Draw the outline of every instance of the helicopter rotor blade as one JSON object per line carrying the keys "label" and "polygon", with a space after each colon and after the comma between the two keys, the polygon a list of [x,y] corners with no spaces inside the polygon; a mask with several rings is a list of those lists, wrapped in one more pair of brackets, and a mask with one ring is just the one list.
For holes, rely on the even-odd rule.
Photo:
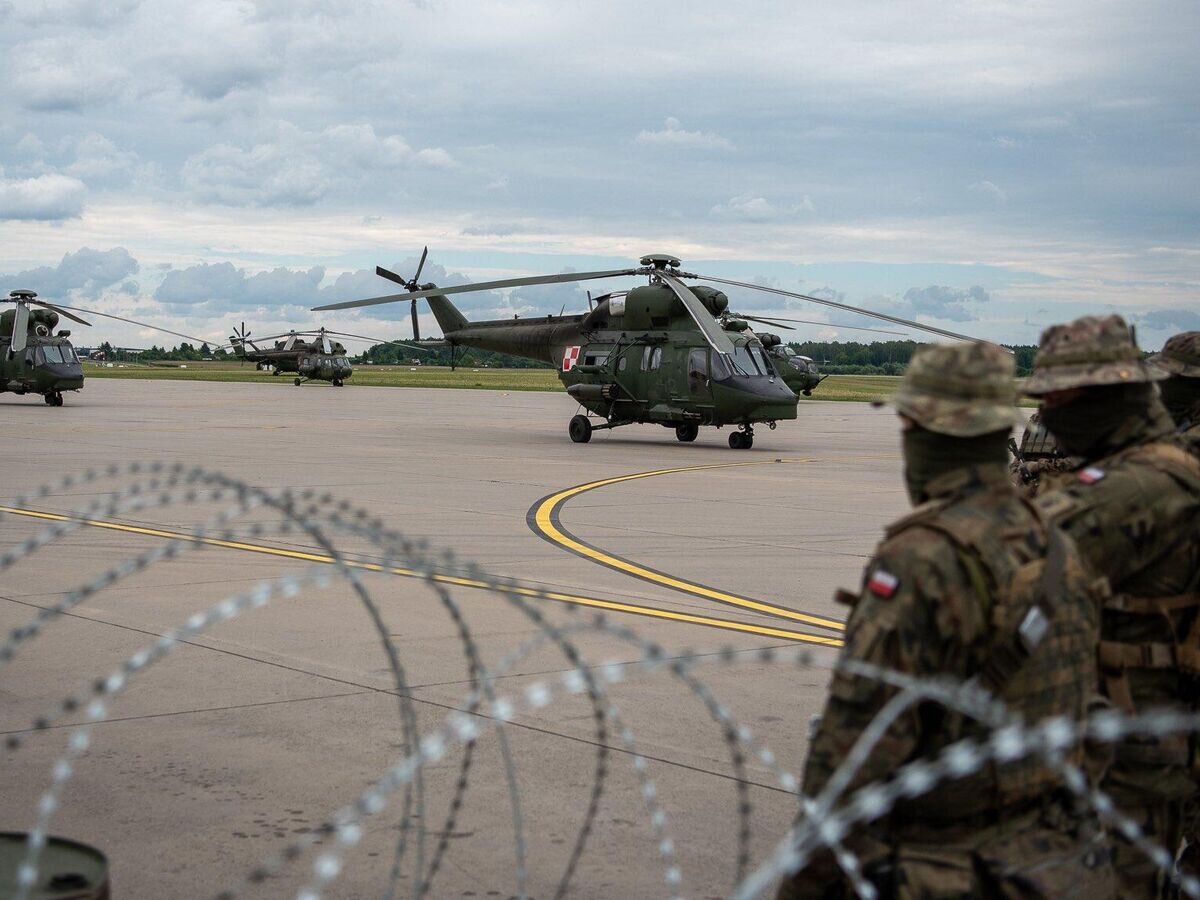
{"label": "helicopter rotor blade", "polygon": [[661,280],[671,288],[697,325],[707,341],[714,351],[724,355],[733,370],[738,372],[739,368],[733,358],[735,348],[732,341],[703,304],[685,285],[672,275],[664,272],[657,273]]}
{"label": "helicopter rotor blade", "polygon": [[780,323],[787,322],[830,327],[834,328],[863,331],[894,335],[903,335],[903,332],[859,326],[844,325],[836,323],[824,322],[786,317],[774,317],[770,318],[749,316],[731,313],[734,317],[763,322],[782,328],[787,327]]}
{"label": "helicopter rotor blade", "polygon": [[15,310],[10,345],[10,356],[23,351],[27,345],[29,314],[28,305],[24,302],[17,302]]}
{"label": "helicopter rotor blade", "polygon": [[423,249],[416,271],[411,281],[414,284],[419,283],[421,273],[427,258],[428,252],[428,246],[426,245]]}
{"label": "helicopter rotor blade", "polygon": [[616,270],[526,277],[412,291],[407,293],[344,302],[315,307],[312,311],[323,311],[359,308],[406,300],[412,300],[435,295],[446,295],[543,284],[557,284],[641,274],[646,272],[641,269],[622,269]]}
{"label": "helicopter rotor blade", "polygon": [[322,353],[327,355],[332,352],[331,345],[327,335],[324,329],[320,329],[320,338]]}
{"label": "helicopter rotor blade", "polygon": [[62,307],[39,299],[28,301],[34,305],[40,306],[53,311],[71,320],[86,326],[91,326],[91,323],[67,311],[67,308]]}
{"label": "helicopter rotor blade", "polygon": [[420,351],[426,351],[435,348],[428,346],[424,347],[393,340],[385,339],[358,334],[334,331],[328,331],[327,333],[334,336],[347,338],[355,340],[372,342],[378,344],[388,344],[400,346]]}
{"label": "helicopter rotor blade", "polygon": [[875,318],[938,335],[964,341],[983,342],[980,338],[958,333],[895,316],[825,299],[756,284],[709,276],[695,275],[700,280],[740,287],[803,300]]}
{"label": "helicopter rotor blade", "polygon": [[95,316],[103,317],[154,330],[201,344],[210,343],[209,339],[197,337],[136,320],[102,312],[93,309],[74,307],[60,307],[56,309],[69,309]]}
{"label": "helicopter rotor blade", "polygon": [[403,286],[407,286],[409,282],[405,279],[397,274],[380,266],[376,266],[376,275],[385,278]]}
{"label": "helicopter rotor blade", "polygon": [[796,330],[792,326],[758,317],[740,314],[730,314],[732,318],[761,323],[766,324],[779,329],[792,331]]}
{"label": "helicopter rotor blade", "polygon": [[411,301],[410,310],[413,329],[413,337],[414,341],[420,341],[419,328],[419,321],[417,309],[417,301],[415,299]]}

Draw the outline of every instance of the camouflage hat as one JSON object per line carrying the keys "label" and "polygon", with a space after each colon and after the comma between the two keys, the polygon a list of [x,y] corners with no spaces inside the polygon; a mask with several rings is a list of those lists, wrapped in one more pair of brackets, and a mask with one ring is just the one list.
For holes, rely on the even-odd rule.
{"label": "camouflage hat", "polygon": [[1150,358],[1148,362],[1173,375],[1191,378],[1200,378],[1200,331],[1191,331],[1175,335],[1168,339],[1161,351]]}
{"label": "camouflage hat", "polygon": [[890,401],[896,410],[928,430],[956,437],[972,437],[1008,429],[1019,420],[1014,405],[1016,397],[1013,356],[996,345],[981,341],[951,345],[926,345],[918,348],[907,367],[902,385]]}
{"label": "camouflage hat", "polygon": [[1066,324],[1052,326],[1043,332],[1035,359],[1033,373],[1023,381],[1022,392],[1032,397],[1056,391],[1082,387],[1151,382],[1167,377],[1166,373],[1143,362],[1131,329],[1120,315],[1110,315],[1105,317],[1085,316]]}

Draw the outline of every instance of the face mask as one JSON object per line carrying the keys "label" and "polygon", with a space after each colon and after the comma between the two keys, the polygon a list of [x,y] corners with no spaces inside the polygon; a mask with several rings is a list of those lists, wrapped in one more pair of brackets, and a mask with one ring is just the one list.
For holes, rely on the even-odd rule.
{"label": "face mask", "polygon": [[1144,383],[1089,387],[1084,394],[1069,403],[1041,409],[1041,420],[1067,455],[1089,457],[1097,450],[1102,449],[1105,441],[1115,430],[1132,417],[1145,415],[1152,396],[1153,385]]}
{"label": "face mask", "polygon": [[926,485],[939,476],[957,469],[978,465],[993,464],[1006,465],[1008,457],[1007,444],[1008,430],[967,438],[953,437],[913,426],[902,433],[906,485],[911,503],[918,505],[930,499]]}
{"label": "face mask", "polygon": [[1175,376],[1159,383],[1162,400],[1173,420],[1178,424],[1195,421],[1197,417],[1195,413],[1200,405],[1200,378]]}

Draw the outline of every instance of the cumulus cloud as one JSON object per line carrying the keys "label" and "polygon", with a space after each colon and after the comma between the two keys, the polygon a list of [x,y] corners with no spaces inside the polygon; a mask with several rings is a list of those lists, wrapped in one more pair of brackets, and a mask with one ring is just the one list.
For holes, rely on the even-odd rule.
{"label": "cumulus cloud", "polygon": [[320,199],[329,190],[330,182],[319,161],[305,153],[288,150],[275,145],[262,144],[246,149],[219,143],[191,157],[183,165],[182,175],[184,183],[200,200],[236,206],[310,205]]}
{"label": "cumulus cloud", "polygon": [[141,4],[141,0],[106,0],[100,3],[93,0],[43,0],[39,3],[24,5],[19,14],[20,21],[35,26],[54,24],[59,25],[73,25],[88,28],[97,28],[109,26],[133,14]]}
{"label": "cumulus cloud", "polygon": [[325,275],[325,268],[317,265],[306,270],[294,270],[283,267],[252,274],[227,262],[213,264],[202,264],[168,272],[154,294],[154,299],[163,303],[175,305],[205,304],[205,309],[213,311],[294,305],[304,307],[312,306]]}
{"label": "cumulus cloud", "polygon": [[750,222],[765,222],[773,218],[777,213],[776,209],[765,197],[757,196],[741,195],[732,198],[724,203],[715,205],[709,210],[712,216]]}
{"label": "cumulus cloud", "polygon": [[664,146],[674,148],[706,148],[726,150],[734,149],[732,142],[716,133],[685,130],[678,118],[670,117],[665,120],[663,128],[655,131],[641,130],[635,139],[637,143],[655,146]]}
{"label": "cumulus cloud", "polygon": [[933,285],[921,288],[911,288],[904,293],[903,300],[917,316],[923,315],[955,321],[973,321],[979,318],[978,313],[967,306],[968,303],[977,303],[990,301],[990,294],[979,285],[964,289]]}
{"label": "cumulus cloud", "polygon": [[0,219],[54,221],[78,217],[82,212],[86,188],[83,182],[76,178],[61,174],[53,173],[25,179],[6,179],[0,176]]}
{"label": "cumulus cloud", "polygon": [[414,149],[399,135],[378,135],[371,125],[337,125],[317,133],[304,131],[288,123],[279,123],[275,140],[244,148],[225,143],[212,146],[188,158],[182,169],[183,183],[201,200],[235,206],[305,206],[317,202],[342,181],[367,179],[372,173],[410,166],[443,169],[458,165],[443,148]]}
{"label": "cumulus cloud", "polygon": [[104,289],[122,282],[139,271],[139,264],[125,248],[120,247],[105,251],[85,247],[73,253],[67,253],[56,266],[43,266],[0,277],[0,282],[37,291],[39,295],[49,298],[61,297],[73,292],[80,292],[87,296],[96,296]]}
{"label": "cumulus cloud", "polygon": [[105,178],[132,171],[138,158],[136,153],[120,150],[112,141],[100,134],[94,132],[86,135],[78,140],[75,145],[75,160],[64,169],[68,174],[84,178]]}
{"label": "cumulus cloud", "polygon": [[9,58],[9,75],[14,94],[26,109],[37,111],[80,111],[86,107],[111,100],[119,93],[126,76],[123,70],[107,61],[99,45],[56,39],[36,41],[15,48]]}
{"label": "cumulus cloud", "polygon": [[1200,330],[1200,313],[1190,309],[1157,309],[1135,318],[1141,327],[1156,331],[1185,331]]}

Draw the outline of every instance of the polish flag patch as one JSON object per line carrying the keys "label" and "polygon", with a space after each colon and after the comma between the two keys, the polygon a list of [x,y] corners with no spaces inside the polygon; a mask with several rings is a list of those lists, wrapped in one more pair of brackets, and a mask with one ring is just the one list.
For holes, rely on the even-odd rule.
{"label": "polish flag patch", "polygon": [[884,599],[891,598],[899,586],[899,578],[883,569],[877,569],[871,576],[867,583],[867,589],[873,594]]}
{"label": "polish flag patch", "polygon": [[1088,466],[1077,473],[1077,480],[1084,484],[1091,485],[1100,481],[1106,476],[1104,470],[1098,467],[1092,466]]}
{"label": "polish flag patch", "polygon": [[562,363],[562,372],[569,372],[577,363],[581,350],[581,346],[570,346],[565,348]]}

